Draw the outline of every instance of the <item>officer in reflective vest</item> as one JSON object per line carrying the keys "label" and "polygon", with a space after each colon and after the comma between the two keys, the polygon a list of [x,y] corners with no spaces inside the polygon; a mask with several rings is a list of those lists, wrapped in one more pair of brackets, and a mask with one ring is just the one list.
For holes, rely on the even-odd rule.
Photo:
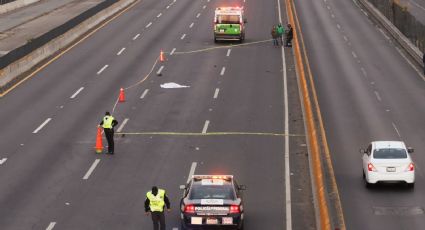
{"label": "officer in reflective vest", "polygon": [[[165,190],[161,189],[159,189],[155,186],[153,186],[151,191],[147,192],[146,196],[145,205],[145,209],[146,215],[152,214],[151,215],[151,216],[153,223],[153,229],[156,230],[165,230],[165,225],[164,206],[166,206],[168,211],[170,211],[170,203],[168,198],[166,195]],[[159,227],[160,224],[160,229]]]}
{"label": "officer in reflective vest", "polygon": [[113,116],[111,116],[109,112],[106,112],[104,117],[100,123],[100,126],[102,126],[104,130],[105,135],[108,143],[108,153],[110,154],[114,154],[114,138],[113,140],[114,134],[114,128],[118,123],[119,122],[115,120]]}

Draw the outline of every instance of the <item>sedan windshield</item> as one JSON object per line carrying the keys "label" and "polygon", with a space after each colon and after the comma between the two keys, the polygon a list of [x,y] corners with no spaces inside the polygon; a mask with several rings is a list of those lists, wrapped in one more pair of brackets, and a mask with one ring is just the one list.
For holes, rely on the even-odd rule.
{"label": "sedan windshield", "polygon": [[407,154],[405,150],[405,149],[387,148],[385,149],[378,149],[374,150],[374,152],[373,157],[376,159],[402,159],[407,158]]}
{"label": "sedan windshield", "polygon": [[214,185],[203,185],[196,183],[194,183],[191,189],[190,194],[190,199],[225,199],[234,200],[235,198],[235,194],[233,188],[233,186],[229,183],[230,184],[218,185],[220,186]]}

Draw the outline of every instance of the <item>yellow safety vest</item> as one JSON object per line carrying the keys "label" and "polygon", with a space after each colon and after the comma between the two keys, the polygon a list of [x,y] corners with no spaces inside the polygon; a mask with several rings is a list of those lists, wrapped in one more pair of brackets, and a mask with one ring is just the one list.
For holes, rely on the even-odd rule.
{"label": "yellow safety vest", "polygon": [[112,125],[114,118],[111,116],[105,116],[103,119],[103,128],[107,128],[109,129],[113,128]]}
{"label": "yellow safety vest", "polygon": [[153,212],[157,211],[159,212],[163,212],[165,203],[164,199],[165,195],[165,190],[159,189],[158,192],[159,193],[155,196],[153,195],[151,191],[149,191],[146,195],[150,202],[150,210]]}

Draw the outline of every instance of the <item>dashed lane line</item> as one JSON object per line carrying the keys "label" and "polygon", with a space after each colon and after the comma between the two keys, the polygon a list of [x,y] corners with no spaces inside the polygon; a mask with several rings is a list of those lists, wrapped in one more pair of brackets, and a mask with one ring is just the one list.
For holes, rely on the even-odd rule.
{"label": "dashed lane line", "polygon": [[170,5],[169,5],[165,8],[168,9],[170,8]]}
{"label": "dashed lane line", "polygon": [[33,134],[35,134],[39,132],[46,124],[47,126],[47,122],[48,123],[53,119],[51,118],[47,118],[38,128],[33,131]]}
{"label": "dashed lane line", "polygon": [[208,6],[204,5],[203,8],[204,9]]}
{"label": "dashed lane line", "polygon": [[121,55],[125,50],[127,48],[123,47],[117,54],[117,56]]}
{"label": "dashed lane line", "polygon": [[55,227],[56,223],[57,222],[50,222],[50,223],[46,229],[47,230],[51,230]]}
{"label": "dashed lane line", "polygon": [[190,28],[192,28],[194,26],[194,22],[192,22],[189,27]]}
{"label": "dashed lane line", "polygon": [[161,17],[162,15],[162,13],[159,13],[157,16],[157,18]]}
{"label": "dashed lane line", "polygon": [[160,75],[162,71],[164,68],[164,66],[160,66],[160,67],[157,72],[157,73],[155,74]]}
{"label": "dashed lane line", "polygon": [[141,34],[136,34],[133,38],[133,40],[136,40],[140,35]]}
{"label": "dashed lane line", "polygon": [[352,50],[352,55],[356,60],[358,58],[357,54],[353,51]]}
{"label": "dashed lane line", "polygon": [[72,94],[70,98],[72,99],[76,98],[76,96],[85,88],[83,87],[79,88],[73,95]]}
{"label": "dashed lane line", "polygon": [[341,28],[342,27],[338,24],[336,24],[336,25],[339,31]]}
{"label": "dashed lane line", "polygon": [[224,67],[222,67],[220,74],[222,77],[224,75],[226,68]]}
{"label": "dashed lane line", "polygon": [[202,130],[202,133],[207,133],[207,131],[210,121],[208,120],[206,120],[204,126]]}
{"label": "dashed lane line", "polygon": [[4,158],[0,160],[0,165],[4,164],[7,160],[7,158]]}
{"label": "dashed lane line", "polygon": [[400,139],[401,137],[401,135],[395,123],[392,123],[393,127],[394,128],[396,132]]}
{"label": "dashed lane line", "polygon": [[91,166],[82,179],[85,180],[89,179],[90,175],[91,175],[98,164],[99,164],[100,160],[101,159],[95,159],[95,160]]}
{"label": "dashed lane line", "polygon": [[186,36],[186,34],[183,34],[180,39],[183,40]]}
{"label": "dashed lane line", "polygon": [[199,18],[201,14],[199,12],[196,16],[196,18]]}
{"label": "dashed lane line", "polygon": [[149,22],[145,27],[145,28],[149,28],[152,24],[152,22]]}
{"label": "dashed lane line", "polygon": [[217,99],[219,92],[220,89],[218,88],[216,88],[215,91],[213,98],[216,99]]}
{"label": "dashed lane line", "polygon": [[381,102],[382,100],[379,93],[380,92],[374,91],[375,95],[377,99],[377,100]]}
{"label": "dashed lane line", "polygon": [[145,89],[140,98],[141,99],[145,98],[145,97],[149,91],[149,89]]}
{"label": "dashed lane line", "polygon": [[171,52],[170,51],[170,56],[173,55],[176,50],[176,48],[173,48]]}
{"label": "dashed lane line", "polygon": [[226,56],[229,57],[231,52],[231,49],[228,49],[227,52]]}
{"label": "dashed lane line", "polygon": [[97,73],[97,75],[100,75],[105,69],[106,71],[106,67],[107,69],[109,65],[104,65]]}
{"label": "dashed lane line", "polygon": [[124,120],[117,130],[117,132],[121,132],[129,120],[129,118],[125,118]]}
{"label": "dashed lane line", "polygon": [[195,172],[197,166],[197,162],[192,162],[188,176],[187,181],[187,183],[189,183],[191,179]]}

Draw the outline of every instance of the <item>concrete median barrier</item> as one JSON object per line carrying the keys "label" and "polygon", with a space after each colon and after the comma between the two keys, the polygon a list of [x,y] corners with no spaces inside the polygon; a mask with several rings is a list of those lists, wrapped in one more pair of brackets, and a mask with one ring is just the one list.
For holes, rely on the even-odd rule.
{"label": "concrete median barrier", "polygon": [[3,5],[0,5],[0,14],[8,12],[25,6],[29,5],[33,3],[39,2],[41,0],[15,0],[17,1],[10,2]]}

